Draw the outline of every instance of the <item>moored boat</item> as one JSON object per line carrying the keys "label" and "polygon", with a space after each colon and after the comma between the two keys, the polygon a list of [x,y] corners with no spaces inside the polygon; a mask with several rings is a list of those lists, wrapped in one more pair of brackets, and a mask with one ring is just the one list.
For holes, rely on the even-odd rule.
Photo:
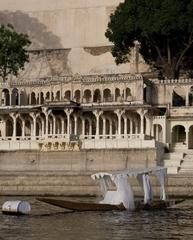
{"label": "moored boat", "polygon": [[[120,211],[127,210],[152,210],[165,209],[169,207],[173,206],[183,201],[184,200],[170,200],[166,199],[165,185],[167,178],[167,169],[163,167],[155,167],[155,168],[133,171],[128,170],[122,171],[118,171],[110,173],[102,172],[94,174],[91,176],[93,180],[98,181],[103,196],[103,200],[97,203],[79,202],[69,201],[57,199],[47,198],[38,198],[38,200],[52,205],[71,210],[76,211],[107,211],[116,210]],[[135,177],[138,181],[143,191],[144,195],[143,201],[135,201],[133,192],[130,184],[128,180],[130,177]],[[158,181],[160,184],[160,200],[153,200],[153,192],[149,176],[153,174],[156,176]],[[113,184],[115,188],[111,189]]]}

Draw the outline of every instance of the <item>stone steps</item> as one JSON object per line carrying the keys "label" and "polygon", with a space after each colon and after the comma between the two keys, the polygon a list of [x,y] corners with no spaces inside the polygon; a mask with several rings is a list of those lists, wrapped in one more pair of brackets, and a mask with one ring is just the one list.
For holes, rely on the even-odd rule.
{"label": "stone steps", "polygon": [[166,153],[164,156],[164,166],[168,168],[167,169],[168,174],[177,174],[179,171],[181,165],[183,161],[184,153],[182,152],[172,152],[170,153]]}

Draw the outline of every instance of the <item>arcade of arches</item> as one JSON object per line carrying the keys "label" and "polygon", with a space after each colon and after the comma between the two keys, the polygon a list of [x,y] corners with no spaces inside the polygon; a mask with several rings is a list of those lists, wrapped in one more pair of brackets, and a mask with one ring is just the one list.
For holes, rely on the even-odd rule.
{"label": "arcade of arches", "polygon": [[[121,139],[120,149],[123,146],[136,148],[143,147],[155,148],[159,143],[169,148],[180,148],[193,149],[193,80],[164,80],[161,82],[144,79],[141,75],[119,74],[108,74],[110,75],[80,76],[68,76],[49,80],[33,82],[30,81],[22,82],[18,79],[15,83],[0,83],[0,140],[6,142],[15,141],[24,143],[32,141],[37,142],[77,142],[82,143],[91,140],[96,140],[92,146],[100,148],[104,146],[104,140],[113,139]],[[114,147],[119,147],[115,143]]]}

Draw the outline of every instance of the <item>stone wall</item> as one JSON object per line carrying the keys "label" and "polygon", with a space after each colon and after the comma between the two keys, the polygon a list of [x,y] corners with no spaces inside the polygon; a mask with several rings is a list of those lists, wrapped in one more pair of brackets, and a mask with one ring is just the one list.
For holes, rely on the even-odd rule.
{"label": "stone wall", "polygon": [[155,149],[142,149],[144,150],[137,149],[119,150],[112,149],[108,150],[83,150],[79,152],[65,151],[67,152],[57,152],[23,151],[18,151],[0,152],[0,171],[57,171],[88,172],[118,170],[122,170],[126,168],[141,168],[155,166],[156,164],[156,153]]}
{"label": "stone wall", "polygon": [[92,150],[77,152],[48,152],[50,153],[35,151],[24,151],[0,152],[0,195],[91,195],[96,194],[99,190],[95,183],[91,180],[90,175],[95,172],[100,171],[120,170],[128,168],[129,169],[133,168],[137,169],[146,167],[155,166],[156,153],[155,149],[142,150],[138,149],[132,149],[128,150]]}
{"label": "stone wall", "polygon": [[[44,75],[50,76],[59,72],[59,75],[72,73],[87,74],[114,73],[122,73],[129,72],[134,73],[139,70],[141,72],[147,71],[148,67],[144,63],[143,59],[140,57],[136,67],[136,54],[133,50],[130,63],[117,66],[110,52],[112,45],[105,36],[105,33],[110,15],[122,0],[99,0],[95,1],[91,0],[55,0],[28,0],[27,5],[25,0],[20,0],[16,5],[14,0],[0,0],[0,23],[11,23],[18,32],[23,32],[28,34],[32,43],[29,50],[34,51],[39,50],[43,52],[43,56],[36,53],[31,58],[32,62],[26,65],[28,77],[45,77]],[[44,58],[47,58],[47,66]],[[51,61],[51,69],[48,67]],[[21,74],[27,75],[25,72]],[[50,56],[52,59],[50,62]]]}

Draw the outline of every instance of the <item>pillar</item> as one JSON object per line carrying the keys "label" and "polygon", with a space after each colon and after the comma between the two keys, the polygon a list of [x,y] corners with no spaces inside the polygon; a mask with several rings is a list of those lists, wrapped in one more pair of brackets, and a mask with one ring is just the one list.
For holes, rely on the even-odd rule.
{"label": "pillar", "polygon": [[35,113],[30,113],[29,115],[32,117],[33,121],[33,136],[31,133],[31,135],[35,140],[36,136],[36,120],[37,114]]}
{"label": "pillar", "polygon": [[186,148],[189,149],[189,131],[188,130],[184,131],[186,132]]}
{"label": "pillar", "polygon": [[56,135],[56,118],[53,114],[52,116],[53,120],[53,130],[52,135]]}
{"label": "pillar", "polygon": [[101,118],[103,119],[103,138],[105,138],[106,134],[106,121],[105,117]]}
{"label": "pillar", "polygon": [[18,89],[18,106],[22,105],[21,104],[21,93]]}
{"label": "pillar", "polygon": [[96,119],[96,133],[95,138],[98,139],[99,139],[99,123],[100,117],[103,112],[104,111],[98,110],[94,110],[93,113],[95,115]]}
{"label": "pillar", "polygon": [[113,111],[116,113],[118,120],[118,128],[117,135],[118,133],[118,138],[121,138],[121,119],[124,112],[125,114],[125,110],[118,109],[118,110]]}
{"label": "pillar", "polygon": [[11,115],[13,120],[13,136],[12,134],[13,139],[16,139],[16,116],[15,115]]}
{"label": "pillar", "polygon": [[144,117],[147,112],[147,110],[142,109],[138,109],[140,110],[137,110],[137,112],[140,116],[140,130],[141,138],[144,139]]}
{"label": "pillar", "polygon": [[41,136],[44,136],[45,132],[44,128],[45,130],[45,123],[43,118],[41,118],[41,124],[42,128],[41,132]]}
{"label": "pillar", "polygon": [[133,122],[132,118],[129,118],[130,122],[130,134],[133,134]]}
{"label": "pillar", "polygon": [[85,136],[85,121],[84,117],[81,118],[82,122],[82,135],[84,139]]}
{"label": "pillar", "polygon": [[189,106],[189,92],[187,92],[186,97],[186,106]]}
{"label": "pillar", "polygon": [[78,118],[77,120],[77,115],[74,115],[74,125],[75,123],[74,130],[74,134],[77,135],[77,122]]}
{"label": "pillar", "polygon": [[92,134],[92,120],[89,119],[89,135],[91,138]]}
{"label": "pillar", "polygon": [[25,121],[22,117],[22,138],[25,138]]}
{"label": "pillar", "polygon": [[10,105],[9,103],[10,107],[12,104],[12,92],[10,92],[9,96],[10,100],[9,98]]}
{"label": "pillar", "polygon": [[64,135],[64,118],[61,118],[61,134]]}
{"label": "pillar", "polygon": [[125,115],[124,120],[124,134],[126,137],[127,133],[127,117]]}
{"label": "pillar", "polygon": [[70,116],[73,111],[73,109],[65,109],[64,112],[66,113],[67,117],[67,138],[70,139]]}

